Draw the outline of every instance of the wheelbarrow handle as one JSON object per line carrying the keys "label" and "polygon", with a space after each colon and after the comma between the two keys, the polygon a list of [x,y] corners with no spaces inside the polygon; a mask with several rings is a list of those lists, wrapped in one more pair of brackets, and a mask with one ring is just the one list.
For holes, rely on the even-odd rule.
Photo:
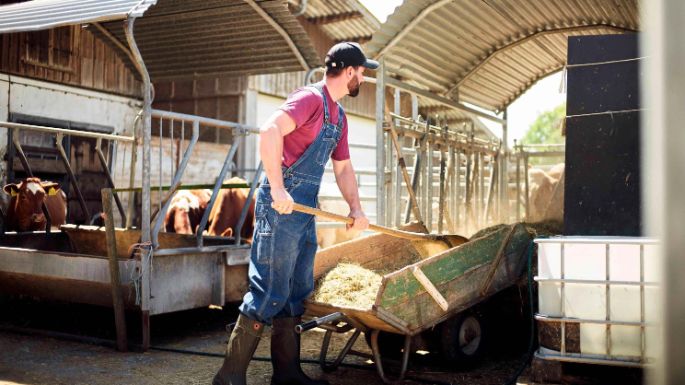
{"label": "wheelbarrow handle", "polygon": [[329,323],[337,321],[342,318],[343,318],[343,314],[340,312],[336,312],[329,315],[312,319],[312,320],[305,322],[295,326],[295,331],[298,335],[306,331],[310,330],[323,324]]}
{"label": "wheelbarrow handle", "polygon": [[[425,234],[393,229],[382,226],[371,224],[369,224],[369,229],[373,231],[382,233],[396,237],[413,240],[436,240],[440,241],[445,240],[443,236],[436,234]],[[297,203],[293,203],[293,210],[331,220],[351,225],[354,223],[354,219],[349,217],[344,216],[329,212]]]}

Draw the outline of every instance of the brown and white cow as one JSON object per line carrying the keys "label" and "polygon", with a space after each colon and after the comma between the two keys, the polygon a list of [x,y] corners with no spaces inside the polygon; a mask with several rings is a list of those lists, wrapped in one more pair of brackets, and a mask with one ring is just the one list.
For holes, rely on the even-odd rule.
{"label": "brown and white cow", "polygon": [[65,193],[61,190],[58,183],[52,182],[42,181],[38,178],[25,178],[22,182],[14,184],[8,184],[4,186],[4,192],[11,196],[10,202],[6,214],[6,230],[13,231],[36,231],[45,230],[47,221],[42,209],[42,204],[45,203],[51,219],[51,227],[57,227],[65,223],[67,214],[67,202]]}
{"label": "brown and white cow", "polygon": [[176,193],[173,197],[165,217],[165,230],[168,232],[183,234],[195,234],[208,205],[211,195],[211,191],[206,189],[199,190],[182,190]]}
{"label": "brown and white cow", "polygon": [[[208,235],[229,236],[233,236],[236,230],[242,209],[246,202],[250,190],[246,188],[234,188],[232,189],[222,189],[217,197],[216,201],[209,217],[211,224],[208,231]],[[241,238],[246,240],[247,243],[251,242],[254,228],[254,218],[255,200],[253,196],[251,200],[247,215],[241,231]],[[247,184],[246,180],[235,177],[228,180],[227,183],[232,184]]]}
{"label": "brown and white cow", "polygon": [[[211,190],[182,190],[176,194],[172,200],[165,218],[165,231],[185,234],[195,234],[208,205],[211,195]],[[249,189],[224,189],[220,190],[208,219],[208,227],[205,231],[207,235],[232,237],[236,229],[242,209],[247,199]],[[254,226],[254,199],[252,199],[240,236],[250,243]],[[245,180],[236,177],[230,179],[225,183],[234,184],[247,184]]]}

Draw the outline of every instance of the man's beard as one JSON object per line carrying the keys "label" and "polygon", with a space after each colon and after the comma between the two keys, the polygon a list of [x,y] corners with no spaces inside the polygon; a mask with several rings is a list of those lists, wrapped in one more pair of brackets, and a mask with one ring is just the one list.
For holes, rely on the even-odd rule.
{"label": "man's beard", "polygon": [[359,93],[360,88],[360,84],[356,76],[349,81],[347,85],[348,91],[348,95],[352,97],[356,97]]}

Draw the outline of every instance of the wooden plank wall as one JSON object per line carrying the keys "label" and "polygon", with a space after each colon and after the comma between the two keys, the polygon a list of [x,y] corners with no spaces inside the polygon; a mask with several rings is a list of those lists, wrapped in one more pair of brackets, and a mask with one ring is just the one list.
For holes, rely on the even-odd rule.
{"label": "wooden plank wall", "polygon": [[121,95],[139,97],[140,83],[134,76],[132,72],[109,46],[86,29],[76,26],[70,26],[41,31],[0,35],[0,72],[18,75],[40,80],[81,87]]}
{"label": "wooden plank wall", "polygon": [[[215,78],[161,82],[155,83],[155,98],[152,108],[235,122],[240,122],[242,118],[242,102],[247,82],[246,77],[226,77],[224,78]],[[205,127],[201,127],[199,140],[204,142],[225,143],[232,143],[232,134],[230,130],[224,130]],[[153,135],[158,135],[158,122],[153,122]],[[175,132],[175,138],[179,133]]]}

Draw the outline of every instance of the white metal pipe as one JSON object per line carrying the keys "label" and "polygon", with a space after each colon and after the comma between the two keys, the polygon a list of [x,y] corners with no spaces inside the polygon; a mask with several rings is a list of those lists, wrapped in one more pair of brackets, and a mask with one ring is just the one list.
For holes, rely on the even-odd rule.
{"label": "white metal pipe", "polygon": [[385,201],[384,190],[386,177],[385,172],[385,159],[384,136],[385,138],[383,123],[385,115],[384,111],[385,101],[385,66],[384,61],[382,58],[377,69],[376,104],[376,167],[377,171],[376,178],[376,220],[378,225],[385,225],[384,215]]}

